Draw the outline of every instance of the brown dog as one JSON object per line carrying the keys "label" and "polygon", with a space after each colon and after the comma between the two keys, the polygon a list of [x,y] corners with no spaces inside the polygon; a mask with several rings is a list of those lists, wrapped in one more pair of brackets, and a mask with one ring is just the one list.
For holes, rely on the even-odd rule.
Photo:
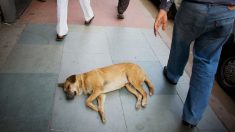
{"label": "brown dog", "polygon": [[[130,92],[136,96],[137,98],[136,108],[139,109],[142,105],[144,108],[147,104],[147,94],[143,88],[142,87],[143,82],[146,82],[147,86],[149,87],[150,95],[153,95],[154,91],[154,87],[153,85],[144,72],[138,65],[130,63],[122,63],[120,64],[116,64],[102,68],[99,68],[82,74],[76,75],[72,75],[66,79],[65,83],[59,85],[64,88],[63,89],[68,99],[73,99],[75,95],[81,95],[82,93],[86,94],[90,94],[86,101],[86,105],[92,109],[93,110],[99,112],[102,122],[105,123],[106,119],[105,120],[104,109],[104,103],[106,95],[105,94],[112,91],[117,90],[125,86],[129,92]],[[98,109],[92,102],[97,98],[98,102]]]}

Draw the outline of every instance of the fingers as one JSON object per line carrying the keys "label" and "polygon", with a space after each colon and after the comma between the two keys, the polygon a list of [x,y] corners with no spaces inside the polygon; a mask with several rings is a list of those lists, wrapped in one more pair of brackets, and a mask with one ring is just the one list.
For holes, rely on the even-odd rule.
{"label": "fingers", "polygon": [[157,20],[154,25],[154,34],[155,36],[160,35],[158,31],[159,27],[162,25],[160,20]]}
{"label": "fingers", "polygon": [[228,9],[233,10],[235,10],[235,5],[231,6],[233,5],[229,6],[228,5]]}
{"label": "fingers", "polygon": [[160,19],[158,17],[154,25],[154,34],[155,36],[159,35],[159,34],[158,30],[162,23]]}
{"label": "fingers", "polygon": [[155,23],[153,28],[154,30],[154,34],[156,37],[156,32]]}
{"label": "fingers", "polygon": [[154,33],[156,37],[159,33],[158,32],[158,30],[160,26],[161,25],[160,20],[158,17],[154,25]]}
{"label": "fingers", "polygon": [[158,29],[154,30],[154,34],[155,36],[159,36],[161,34],[157,31],[159,30]]}
{"label": "fingers", "polygon": [[167,23],[163,23],[162,30],[165,31],[167,27]]}
{"label": "fingers", "polygon": [[167,12],[166,11],[161,9],[158,15],[154,24],[154,34],[156,37],[158,33],[159,35],[158,30],[159,28],[162,24],[162,30],[166,30],[167,26]]}
{"label": "fingers", "polygon": [[154,25],[154,34],[156,37],[156,30]]}

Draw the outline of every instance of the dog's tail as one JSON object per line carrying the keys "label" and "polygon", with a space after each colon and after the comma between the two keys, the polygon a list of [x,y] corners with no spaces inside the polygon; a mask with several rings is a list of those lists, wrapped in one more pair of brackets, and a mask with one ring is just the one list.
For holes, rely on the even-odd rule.
{"label": "dog's tail", "polygon": [[150,91],[149,95],[152,96],[154,93],[154,87],[152,83],[147,76],[145,78],[145,82],[149,89],[149,93]]}

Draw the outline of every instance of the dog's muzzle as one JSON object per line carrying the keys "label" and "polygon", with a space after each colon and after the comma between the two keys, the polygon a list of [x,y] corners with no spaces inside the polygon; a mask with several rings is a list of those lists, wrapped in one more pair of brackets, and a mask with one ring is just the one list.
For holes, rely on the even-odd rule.
{"label": "dog's muzzle", "polygon": [[73,98],[76,96],[76,92],[66,92],[66,98],[69,100],[75,99]]}

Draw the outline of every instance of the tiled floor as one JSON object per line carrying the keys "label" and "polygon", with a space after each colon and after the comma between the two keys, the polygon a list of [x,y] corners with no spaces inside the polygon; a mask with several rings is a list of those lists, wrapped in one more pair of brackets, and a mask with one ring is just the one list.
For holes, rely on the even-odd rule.
{"label": "tiled floor", "polygon": [[[107,9],[103,10],[102,2],[94,1],[97,5],[94,9],[97,13],[96,18],[93,23],[89,27],[81,25],[83,21],[81,13],[76,18],[74,11],[79,9],[78,1],[71,0],[70,5],[69,30],[69,34],[63,42],[58,42],[54,41],[56,32],[55,17],[55,0],[51,0],[45,3],[40,3],[34,0],[20,20],[21,23],[14,25],[15,31],[12,38],[6,38],[12,35],[6,34],[1,35],[5,38],[0,38],[1,45],[0,56],[0,132],[14,131],[35,132],[45,132],[49,131],[54,132],[122,132],[185,132],[189,131],[202,132],[221,132],[226,130],[212,110],[208,107],[202,120],[195,129],[190,129],[186,128],[181,125],[181,118],[183,103],[186,97],[188,89],[189,77],[185,73],[177,86],[173,86],[167,83],[162,74],[163,65],[166,65],[169,53],[169,49],[165,44],[160,37],[155,37],[151,28],[153,20],[151,16],[143,6],[139,0],[133,1],[128,9],[127,16],[124,21],[117,21],[115,18],[116,13],[113,7],[116,7],[117,1],[107,1]],[[148,103],[147,107],[136,111],[135,106],[136,98],[125,89],[109,93],[106,99],[105,106],[106,124],[102,124],[98,114],[85,106],[85,100],[88,96],[80,96],[71,101],[67,101],[61,88],[56,87],[58,82],[63,82],[65,78],[72,74],[86,72],[93,69],[116,63],[128,61],[139,64],[147,74],[155,87],[155,94],[151,97],[148,96]],[[149,92],[146,86],[144,85],[145,90]],[[111,12],[106,11],[112,8]]]}
{"label": "tiled floor", "polygon": [[[138,28],[110,27],[92,26],[88,27],[75,25],[68,26],[71,30],[69,34],[63,42],[59,43],[54,40],[54,35],[55,25],[51,24],[27,24],[16,44],[13,48],[0,71],[1,90],[0,106],[1,110],[0,115],[0,131],[71,131],[75,132],[80,131],[126,131],[130,132],[143,131],[160,131],[164,132],[175,131],[226,131],[223,126],[210,108],[206,111],[205,116],[196,129],[190,130],[181,126],[181,116],[183,104],[188,88],[188,77],[185,73],[177,86],[172,86],[167,83],[162,74],[162,68],[164,64],[159,58],[164,58],[169,53],[169,49],[165,45],[160,38],[156,38],[151,34],[153,30]],[[63,82],[68,75],[85,72],[100,67],[106,66],[114,63],[127,62],[138,63],[146,72],[155,87],[155,93],[152,97],[148,97],[148,106],[139,110],[135,109],[136,98],[124,89],[108,94],[105,105],[105,112],[107,119],[107,124],[102,124],[98,114],[85,106],[85,100],[87,96],[76,97],[73,101],[67,101],[62,90],[56,86],[58,82]],[[149,90],[144,86],[147,92]]]}
{"label": "tiled floor", "polygon": [[58,76],[57,74],[39,73],[36,74],[32,73],[0,73],[0,82],[1,80],[0,87],[1,87],[0,92],[1,96],[0,97],[0,129],[2,132],[19,131],[31,132],[33,131],[37,132],[48,131],[49,126],[49,122],[51,118],[51,113],[54,100],[54,95],[56,87],[56,83]]}

